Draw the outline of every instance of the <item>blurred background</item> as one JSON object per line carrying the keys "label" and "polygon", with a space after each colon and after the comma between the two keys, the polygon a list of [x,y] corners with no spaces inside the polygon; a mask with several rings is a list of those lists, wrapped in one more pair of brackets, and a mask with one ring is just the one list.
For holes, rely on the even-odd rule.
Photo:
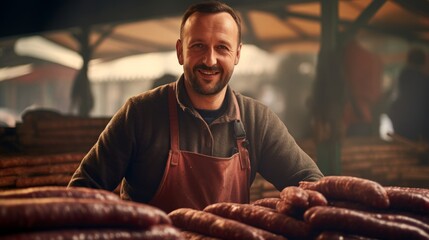
{"label": "blurred background", "polygon": [[[400,94],[399,78],[407,62],[409,50],[420,49],[428,59],[429,41],[429,2],[425,0],[266,0],[232,0],[224,1],[239,11],[243,24],[243,43],[242,56],[231,81],[233,88],[264,103],[277,113],[303,148],[315,159],[328,174],[344,174],[364,176],[399,185],[406,182],[416,185],[428,184],[429,168],[425,168],[428,159],[427,136],[427,87],[415,87],[423,90],[422,97],[407,108],[417,108],[422,117],[409,115],[408,119],[422,121],[426,127],[416,135],[410,136],[395,132],[390,113],[393,104]],[[126,99],[156,86],[176,80],[182,71],[175,54],[175,44],[179,34],[181,17],[187,6],[197,1],[134,1],[32,0],[26,1],[7,1],[2,4],[0,18],[0,122],[2,129],[0,136],[3,153],[24,154],[62,152],[84,152],[92,145],[110,117],[125,103]],[[416,166],[406,171],[417,179],[405,179],[403,166]],[[61,116],[66,123],[60,124],[58,120],[49,122],[48,116]],[[429,72],[427,60],[420,68],[426,77]],[[81,126],[70,133],[64,129],[73,126]],[[377,172],[367,172],[379,161]],[[392,171],[392,164],[398,161],[398,172]],[[48,120],[35,124],[37,117]],[[82,126],[72,121],[85,121]],[[56,123],[58,127],[53,130],[49,127]],[[81,148],[75,143],[83,143]],[[362,164],[362,159],[370,163]]]}

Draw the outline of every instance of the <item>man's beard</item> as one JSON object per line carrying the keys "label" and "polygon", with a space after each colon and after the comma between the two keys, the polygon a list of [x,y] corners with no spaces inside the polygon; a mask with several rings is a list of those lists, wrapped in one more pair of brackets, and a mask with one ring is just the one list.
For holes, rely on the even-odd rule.
{"label": "man's beard", "polygon": [[[188,71],[191,73],[188,77],[187,75],[190,84],[193,89],[193,90],[202,95],[214,95],[220,92],[228,83],[230,79],[231,75],[227,76],[224,76],[223,73],[224,73],[222,68],[216,66],[212,67],[208,67],[204,65],[198,65],[193,68],[193,71]],[[216,82],[214,86],[209,89],[206,88],[202,82],[205,80],[199,81],[197,74],[197,73],[199,69],[209,71],[213,71],[220,72],[217,74],[220,74],[220,79]]]}

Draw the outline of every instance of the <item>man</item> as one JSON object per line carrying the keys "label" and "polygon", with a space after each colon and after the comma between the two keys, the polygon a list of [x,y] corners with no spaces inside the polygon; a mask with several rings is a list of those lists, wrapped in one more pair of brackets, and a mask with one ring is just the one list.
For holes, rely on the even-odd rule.
{"label": "man", "polygon": [[239,62],[241,47],[241,30],[240,21],[233,9],[223,3],[212,1],[191,6],[184,15],[180,32],[180,38],[176,44],[178,62],[183,65],[184,73],[176,82],[156,88],[129,99],[121,109],[115,114],[97,142],[84,159],[72,178],[68,186],[82,186],[112,190],[122,181],[121,198],[152,204],[168,212],[181,207],[201,209],[210,204],[225,201],[245,203],[249,201],[249,189],[257,171],[280,190],[289,185],[297,185],[300,180],[315,181],[323,176],[311,158],[300,149],[279,118],[265,106],[232,90],[228,85],[235,66]]}

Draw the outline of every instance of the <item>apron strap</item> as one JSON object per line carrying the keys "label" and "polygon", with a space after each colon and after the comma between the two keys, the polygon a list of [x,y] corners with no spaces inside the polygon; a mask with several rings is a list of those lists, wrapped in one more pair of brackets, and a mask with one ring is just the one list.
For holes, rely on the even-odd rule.
{"label": "apron strap", "polygon": [[168,87],[168,100],[170,121],[170,132],[171,154],[172,154],[171,163],[173,165],[178,165],[179,151],[179,140],[178,121],[178,117],[177,104],[175,91],[176,89],[176,83],[174,83]]}
{"label": "apron strap", "polygon": [[236,119],[234,122],[234,133],[236,140],[241,166],[242,169],[246,169],[249,168],[249,154],[247,148],[249,144],[246,138],[246,133],[244,127],[244,126],[241,120],[240,109],[238,105],[238,102],[235,96],[232,99],[235,106],[236,112]]}

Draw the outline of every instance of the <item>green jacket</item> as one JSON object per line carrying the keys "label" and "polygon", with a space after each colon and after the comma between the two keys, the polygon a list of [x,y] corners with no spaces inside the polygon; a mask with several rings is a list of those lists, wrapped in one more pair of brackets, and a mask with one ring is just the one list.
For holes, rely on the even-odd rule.
{"label": "green jacket", "polygon": [[[170,147],[168,103],[168,86],[164,85],[130,98],[113,117],[100,136],[96,143],[84,158],[70,181],[69,186],[81,186],[104,189],[112,191],[123,181],[122,190],[131,200],[141,202],[149,202],[157,190],[163,175]],[[237,98],[249,145],[248,149],[251,163],[251,170],[250,183],[252,183],[257,172],[270,182],[279,190],[290,185],[297,185],[301,180],[315,181],[323,176],[313,160],[298,146],[282,121],[268,108],[259,102],[235,92],[228,87],[226,99]],[[208,125],[193,107],[185,91],[182,76],[178,81],[177,96],[179,105],[178,109],[180,142],[180,149],[220,157],[230,157],[234,152],[236,143],[232,123],[235,119],[235,108],[232,101],[228,101],[227,109],[223,115]]]}

